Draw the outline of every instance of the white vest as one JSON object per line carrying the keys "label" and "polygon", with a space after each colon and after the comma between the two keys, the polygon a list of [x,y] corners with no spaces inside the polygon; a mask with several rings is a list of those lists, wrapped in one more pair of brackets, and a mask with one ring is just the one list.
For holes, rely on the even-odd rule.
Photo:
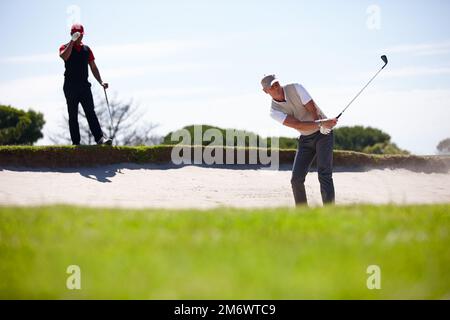
{"label": "white vest", "polygon": [[[307,110],[303,104],[294,84],[290,84],[283,87],[286,102],[280,103],[272,100],[272,109],[282,112],[295,118],[300,121],[315,121],[314,116]],[[306,130],[300,130],[296,129],[303,135],[310,135],[320,130],[318,129]],[[325,115],[319,107],[315,104],[320,116],[323,118],[327,118]]]}

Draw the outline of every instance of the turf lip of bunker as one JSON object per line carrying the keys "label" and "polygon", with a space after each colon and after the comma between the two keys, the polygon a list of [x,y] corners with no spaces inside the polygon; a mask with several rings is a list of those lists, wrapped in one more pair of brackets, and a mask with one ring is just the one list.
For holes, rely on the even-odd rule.
{"label": "turf lip of bunker", "polygon": [[[172,151],[175,146],[165,145],[158,146],[126,147],[88,146],[0,146],[0,168],[51,168],[55,169],[88,167],[124,164],[153,165],[173,167],[172,160]],[[349,171],[364,170],[373,168],[404,169],[427,173],[438,172],[447,173],[450,169],[450,156],[385,155],[376,155],[350,151],[343,151],[335,150],[334,155],[334,167],[341,171]],[[210,167],[241,168],[247,167],[251,168],[264,167],[259,156],[259,150],[271,156],[271,151],[247,148],[220,147],[222,151],[225,163],[226,154],[232,152],[234,159],[233,164],[227,164],[207,165]],[[279,155],[279,163],[281,168],[288,168],[293,162],[296,150],[290,149],[281,149],[277,151]],[[190,146],[191,163],[194,163],[194,155],[198,152],[214,153],[213,149],[218,147]],[[257,154],[257,164],[246,163],[238,164],[237,157],[238,153],[244,153],[247,162],[251,151]],[[206,165],[203,162],[198,165]]]}

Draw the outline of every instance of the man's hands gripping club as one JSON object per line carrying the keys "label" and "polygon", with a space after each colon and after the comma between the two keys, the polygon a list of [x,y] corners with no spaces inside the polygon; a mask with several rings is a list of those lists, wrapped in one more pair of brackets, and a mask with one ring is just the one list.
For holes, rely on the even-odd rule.
{"label": "man's hands gripping club", "polygon": [[318,125],[320,129],[320,132],[325,135],[328,135],[331,131],[337,124],[337,118],[333,118],[335,119],[320,119],[315,121]]}

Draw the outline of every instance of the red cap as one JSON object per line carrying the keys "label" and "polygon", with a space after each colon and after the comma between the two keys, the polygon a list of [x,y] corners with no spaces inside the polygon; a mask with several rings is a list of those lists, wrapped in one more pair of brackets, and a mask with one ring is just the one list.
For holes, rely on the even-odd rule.
{"label": "red cap", "polygon": [[84,34],[84,27],[80,24],[74,24],[73,26],[72,24],[71,31],[71,35],[72,35],[76,32],[78,32],[82,34]]}

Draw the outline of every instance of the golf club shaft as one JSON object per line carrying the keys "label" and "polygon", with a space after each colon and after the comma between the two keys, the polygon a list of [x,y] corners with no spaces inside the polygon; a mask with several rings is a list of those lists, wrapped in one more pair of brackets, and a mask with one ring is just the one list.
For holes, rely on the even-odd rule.
{"label": "golf club shaft", "polygon": [[382,56],[381,58],[385,63],[381,69],[372,77],[369,81],[357,94],[348,104],[344,109],[336,118],[339,119],[342,115],[348,108],[359,96],[369,85],[378,75],[386,66],[388,62],[386,56]]}
{"label": "golf club shaft", "polygon": [[111,134],[113,130],[113,124],[112,115],[110,109],[109,102],[106,90],[106,88],[104,88],[105,97],[107,105],[108,111],[110,116],[111,128]]}

